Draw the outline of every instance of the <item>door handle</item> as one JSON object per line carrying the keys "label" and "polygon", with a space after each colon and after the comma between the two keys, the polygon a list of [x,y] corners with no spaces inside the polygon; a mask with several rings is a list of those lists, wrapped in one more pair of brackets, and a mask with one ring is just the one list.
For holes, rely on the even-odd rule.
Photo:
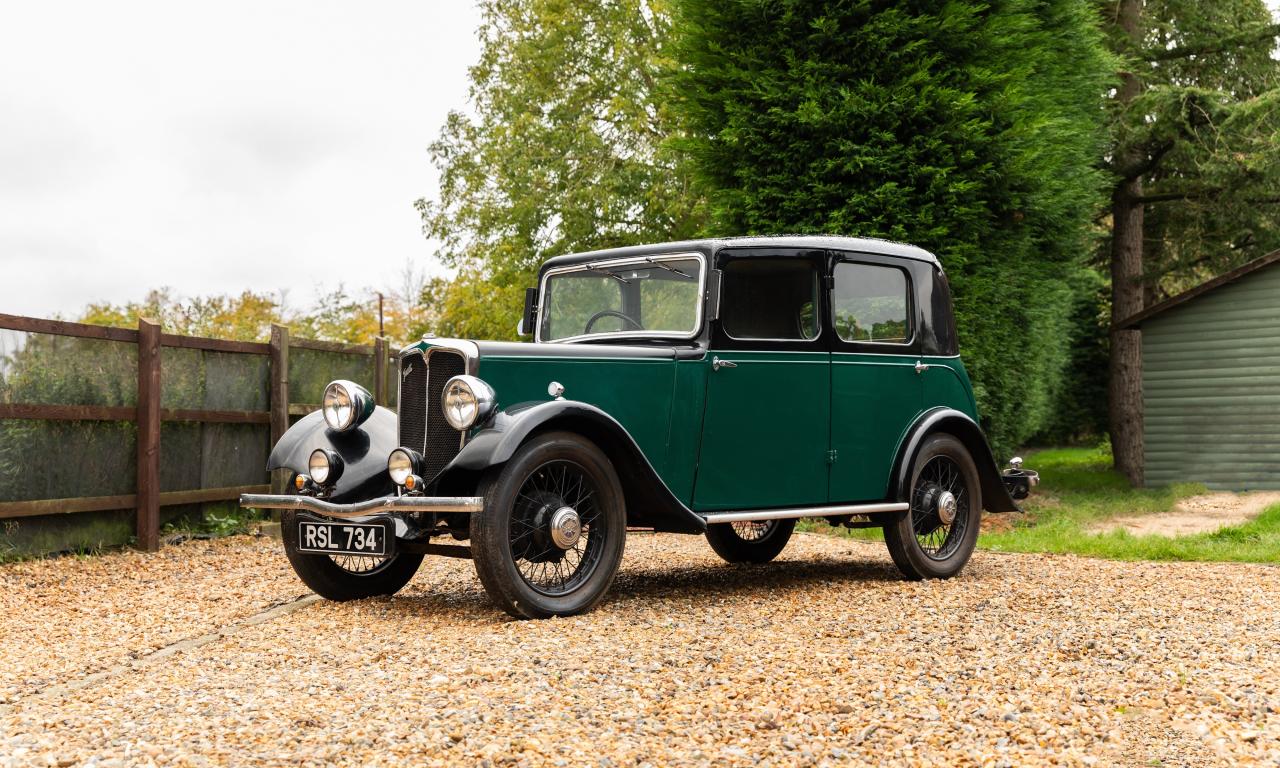
{"label": "door handle", "polygon": [[723,368],[736,368],[739,364],[728,360],[723,360],[718,357],[713,357],[712,364],[713,371],[717,371]]}
{"label": "door handle", "polygon": [[917,360],[914,366],[914,369],[917,374],[921,374],[930,368],[930,365],[921,363],[923,362]]}

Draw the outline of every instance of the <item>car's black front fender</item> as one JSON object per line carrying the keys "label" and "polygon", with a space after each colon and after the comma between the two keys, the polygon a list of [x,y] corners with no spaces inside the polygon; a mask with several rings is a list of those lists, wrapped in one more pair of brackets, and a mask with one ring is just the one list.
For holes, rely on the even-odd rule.
{"label": "car's black front fender", "polygon": [[[576,433],[593,442],[608,456],[619,476],[627,503],[628,525],[672,532],[701,533],[707,529],[705,521],[686,506],[671,492],[627,430],[614,418],[599,408],[584,402],[560,399],[552,401],[521,404],[497,413],[489,425],[475,433],[451,463],[442,470],[436,481],[453,492],[460,492],[481,473],[505,464],[526,441],[536,434],[557,430]],[[460,483],[458,478],[471,478]]]}
{"label": "car's black front fender", "polygon": [[387,474],[386,465],[388,454],[397,447],[398,427],[396,414],[386,408],[376,407],[373,414],[361,424],[349,430],[341,432],[329,429],[320,411],[308,414],[288,429],[274,447],[268,459],[267,470],[286,468],[298,473],[307,473],[309,455],[318,448],[327,448],[337,452],[345,468],[328,500],[338,503],[368,499],[394,492],[394,485]]}
{"label": "car's black front fender", "polygon": [[958,410],[941,407],[930,410],[921,415],[908,431],[899,448],[891,476],[888,498],[910,503],[912,465],[916,454],[926,437],[935,433],[947,433],[958,439],[964,444],[975,464],[979,475],[982,504],[985,510],[991,512],[1013,512],[1021,510],[1010,496],[983,430],[971,417]]}

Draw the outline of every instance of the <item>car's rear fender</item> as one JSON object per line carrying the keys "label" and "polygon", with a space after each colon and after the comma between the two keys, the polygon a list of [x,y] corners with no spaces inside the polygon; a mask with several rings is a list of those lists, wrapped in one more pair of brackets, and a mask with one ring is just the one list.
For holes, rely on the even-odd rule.
{"label": "car's rear fender", "polygon": [[440,493],[470,493],[484,472],[506,463],[524,443],[536,435],[551,431],[563,431],[578,434],[596,444],[609,458],[619,477],[627,503],[628,525],[671,532],[702,533],[706,528],[706,522],[686,506],[672,493],[634,440],[619,422],[601,409],[584,402],[561,399],[548,402],[520,404],[497,413],[490,425],[474,434],[452,462],[443,469],[434,481]]}
{"label": "car's rear fender", "polygon": [[977,467],[983,508],[990,512],[1010,512],[1021,511],[1010,495],[984,433],[981,428],[971,417],[955,409],[940,407],[929,410],[921,415],[908,431],[899,446],[890,478],[887,497],[899,501],[910,502],[912,465],[917,452],[926,438],[933,434],[944,433],[952,435],[964,444]]}

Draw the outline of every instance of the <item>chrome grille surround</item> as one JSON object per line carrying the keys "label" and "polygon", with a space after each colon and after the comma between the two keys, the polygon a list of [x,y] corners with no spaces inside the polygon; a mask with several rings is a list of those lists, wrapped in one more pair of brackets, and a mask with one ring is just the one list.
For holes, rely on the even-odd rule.
{"label": "chrome grille surround", "polygon": [[473,342],[462,340],[428,339],[433,346],[424,351],[416,347],[401,351],[398,363],[399,398],[398,402],[399,444],[423,455],[422,478],[428,482],[459,453],[467,438],[467,432],[453,429],[444,418],[441,408],[441,396],[445,383],[454,376],[465,373],[475,375],[478,368],[478,349]]}

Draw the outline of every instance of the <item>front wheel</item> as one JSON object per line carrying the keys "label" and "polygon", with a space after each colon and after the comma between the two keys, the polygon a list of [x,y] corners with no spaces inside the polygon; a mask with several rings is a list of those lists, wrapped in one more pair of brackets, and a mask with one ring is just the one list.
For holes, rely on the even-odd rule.
{"label": "front wheel", "polygon": [[909,511],[883,527],[885,540],[894,563],[907,579],[950,578],[961,570],[974,551],[979,530],[981,504],[979,480],[976,466],[963,444],[951,435],[938,434],[927,438],[917,454],[912,467],[912,486]]}
{"label": "front wheel", "polygon": [[573,615],[590,610],[603,599],[621,562],[626,528],[625,505],[620,483],[611,462],[596,445],[572,433],[558,432],[539,436],[522,446],[504,466],[489,473],[481,484],[485,508],[471,517],[471,546],[475,569],[487,593],[497,606],[516,618],[541,618]]}
{"label": "front wheel", "polygon": [[286,510],[281,513],[281,529],[287,558],[300,579],[317,594],[329,600],[344,601],[394,594],[404,587],[416,573],[424,555],[398,552],[388,558],[362,555],[330,555],[299,552],[296,547],[297,524],[295,512]]}
{"label": "front wheel", "polygon": [[730,563],[766,563],[777,557],[788,543],[796,523],[796,519],[781,519],[779,520],[755,521],[713,524],[707,526],[706,537],[711,547],[721,558]]}

